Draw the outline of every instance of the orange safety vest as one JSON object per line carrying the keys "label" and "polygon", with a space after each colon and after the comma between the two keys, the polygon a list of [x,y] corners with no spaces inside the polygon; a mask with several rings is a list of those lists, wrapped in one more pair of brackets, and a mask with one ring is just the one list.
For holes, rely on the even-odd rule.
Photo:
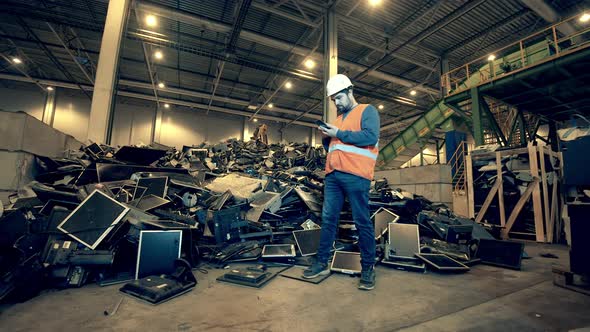
{"label": "orange safety vest", "polygon": [[[328,174],[336,170],[352,174],[371,180],[373,180],[374,174],[374,169],[379,151],[377,145],[373,146],[360,147],[342,142],[340,139],[333,137],[330,142],[325,171]],[[361,125],[362,115],[368,104],[360,104],[350,111],[343,121],[343,115],[338,116],[334,124],[340,130],[361,131]]]}

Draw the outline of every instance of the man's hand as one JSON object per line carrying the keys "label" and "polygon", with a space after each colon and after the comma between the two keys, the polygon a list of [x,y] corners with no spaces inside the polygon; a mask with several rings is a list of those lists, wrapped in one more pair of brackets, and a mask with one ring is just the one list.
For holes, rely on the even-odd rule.
{"label": "man's hand", "polygon": [[330,137],[336,137],[338,132],[338,128],[336,126],[329,124],[326,125],[329,127],[326,127],[320,126],[319,129],[322,133],[323,134]]}

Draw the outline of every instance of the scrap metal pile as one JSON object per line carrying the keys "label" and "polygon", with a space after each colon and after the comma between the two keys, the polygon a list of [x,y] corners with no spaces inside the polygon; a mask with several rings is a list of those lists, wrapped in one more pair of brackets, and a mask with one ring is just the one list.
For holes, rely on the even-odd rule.
{"label": "scrap metal pile", "polygon": [[[187,276],[187,269],[205,264],[210,267],[222,267],[230,262],[243,261],[259,262],[262,257],[284,264],[308,265],[317,248],[321,216],[325,153],[322,148],[314,148],[305,144],[267,145],[256,142],[229,141],[215,145],[185,146],[181,151],[157,144],[143,147],[126,146],[116,149],[109,146],[94,144],[70,152],[68,158],[37,157],[37,179],[12,195],[0,215],[0,301],[23,301],[36,295],[44,288],[78,287],[91,282],[106,285],[141,278],[149,272],[160,272],[155,264],[168,264],[171,275]],[[376,226],[376,238],[387,259],[397,256],[385,235],[391,222],[419,226],[423,252],[444,253],[461,260],[469,260],[473,257],[472,233],[479,238],[492,236],[471,221],[454,216],[446,206],[432,203],[423,197],[391,188],[385,180],[377,180],[370,193],[371,214]],[[358,239],[349,205],[344,204],[336,249],[359,251],[354,247]],[[273,245],[282,245],[293,248],[285,254],[272,254]],[[197,280],[189,280],[179,287],[193,287]],[[392,218],[378,219],[377,215],[385,211]],[[171,230],[180,236],[170,242]],[[152,251],[150,259],[140,259]],[[167,252],[170,263],[163,258]]]}

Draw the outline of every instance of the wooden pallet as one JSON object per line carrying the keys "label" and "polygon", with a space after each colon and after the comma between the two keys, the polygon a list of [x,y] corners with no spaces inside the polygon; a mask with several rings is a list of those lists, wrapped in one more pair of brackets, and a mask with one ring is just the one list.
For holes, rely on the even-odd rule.
{"label": "wooden pallet", "polygon": [[586,279],[590,279],[589,276],[582,276],[562,268],[556,267],[552,268],[553,276],[553,281],[555,285],[578,292],[583,294],[590,295],[590,283],[582,281],[583,277],[586,277]]}

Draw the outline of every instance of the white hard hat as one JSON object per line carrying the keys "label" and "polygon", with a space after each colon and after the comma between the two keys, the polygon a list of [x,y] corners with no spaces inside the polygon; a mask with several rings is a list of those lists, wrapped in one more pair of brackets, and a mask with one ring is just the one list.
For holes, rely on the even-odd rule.
{"label": "white hard hat", "polygon": [[327,91],[327,96],[329,97],[339,92],[352,86],[354,86],[353,85],[349,78],[345,75],[341,74],[337,74],[329,79],[327,83],[326,89]]}

